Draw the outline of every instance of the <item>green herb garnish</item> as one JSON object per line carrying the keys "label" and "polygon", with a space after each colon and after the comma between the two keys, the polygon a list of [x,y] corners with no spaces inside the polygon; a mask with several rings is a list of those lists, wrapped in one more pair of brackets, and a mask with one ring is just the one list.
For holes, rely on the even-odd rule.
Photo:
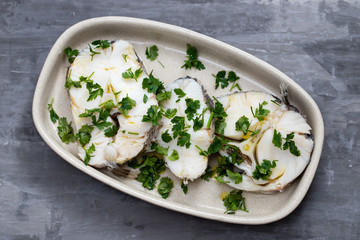
{"label": "green herb garnish", "polygon": [[214,174],[214,172],[210,166],[209,165],[206,169],[204,174],[202,176],[201,174],[201,179],[206,180],[204,181],[209,181],[212,177]]}
{"label": "green herb garnish", "polygon": [[56,122],[59,118],[59,117],[53,108],[53,105],[54,99],[53,97],[48,105],[48,109],[50,113],[50,117],[51,121],[55,124]]}
{"label": "green herb garnish", "polygon": [[143,103],[147,103],[148,97],[146,94],[144,94],[143,99]]}
{"label": "green herb garnish", "polygon": [[235,211],[240,210],[247,212],[248,212],[246,208],[245,202],[245,198],[242,196],[242,192],[241,190],[235,191],[237,190],[233,190],[223,199],[224,205],[226,208],[226,209],[225,213],[230,214],[235,214]]}
{"label": "green herb garnish", "polygon": [[184,180],[182,180],[181,183],[181,187],[185,195],[186,193],[187,195],[188,189],[188,185],[186,184],[184,184]]}
{"label": "green herb garnish", "polygon": [[186,115],[187,113],[187,118],[189,121],[193,119],[197,111],[200,107],[200,101],[198,100],[194,100],[190,98],[187,98],[185,99],[187,108],[185,110]]}
{"label": "green herb garnish", "polygon": [[295,144],[296,143],[292,140],[294,137],[294,132],[293,132],[289,134],[288,133],[285,139],[284,137],[285,142],[283,146],[283,150],[287,150],[289,147],[290,152],[294,155],[298,157],[299,155],[300,157],[300,152]]}
{"label": "green herb garnish", "polygon": [[246,135],[250,126],[250,124],[249,120],[246,116],[242,116],[242,117],[238,119],[238,120],[235,124],[235,130],[238,131],[242,131],[244,135]]}
{"label": "green herb garnish", "polygon": [[70,48],[71,47],[66,47],[68,48],[64,49],[64,52],[67,56],[69,63],[73,63],[76,57],[79,53],[79,50]]}
{"label": "green herb garnish", "polygon": [[168,156],[168,151],[169,147],[167,148],[163,147],[157,143],[153,142],[155,143],[152,143],[151,148],[151,150],[153,150],[162,155],[167,156]]}
{"label": "green herb garnish", "polygon": [[144,71],[140,68],[139,67],[136,71],[135,69],[135,73],[133,72],[132,71],[130,67],[129,69],[128,69],[124,72],[122,73],[122,77],[126,79],[133,79],[137,81],[139,77],[143,72]]}
{"label": "green herb garnish", "polygon": [[154,45],[150,47],[150,50],[147,46],[146,48],[145,55],[146,53],[146,58],[149,59],[151,60],[149,61],[153,61],[157,59],[158,55],[158,47],[155,45]]}
{"label": "green herb garnish", "polygon": [[167,158],[171,161],[175,161],[179,159],[179,156],[177,151],[175,150],[173,150],[172,154]]}
{"label": "green herb garnish", "polygon": [[177,98],[182,98],[187,94],[184,92],[179,88],[175,88],[174,90],[175,94],[179,97]]}
{"label": "green herb garnish", "polygon": [[172,138],[168,132],[170,131],[168,130],[166,130],[161,136],[162,139],[165,143],[169,143],[172,139]]}
{"label": "green herb garnish", "polygon": [[235,183],[236,184],[241,183],[242,181],[242,176],[241,174],[237,172],[235,173],[232,171],[228,169],[227,168],[226,173],[229,179],[233,180]]}
{"label": "green herb garnish", "polygon": [[154,126],[156,126],[160,123],[157,122],[162,118],[162,114],[158,106],[156,105],[151,105],[149,109],[147,111],[147,115],[144,115],[142,119],[142,122],[152,122],[153,127]]}
{"label": "green herb garnish", "polygon": [[59,138],[60,136],[61,141],[67,144],[68,144],[71,142],[75,142],[77,139],[75,135],[74,136],[74,131],[72,127],[71,128],[71,123],[72,122],[68,123],[66,118],[64,117],[60,118],[59,117],[58,124],[59,124],[57,128],[59,130],[57,131]]}
{"label": "green herb garnish", "polygon": [[265,117],[269,115],[270,111],[266,109],[262,108],[269,103],[265,102],[267,101],[263,101],[262,103],[259,103],[259,107],[257,108],[256,109],[254,114],[252,107],[251,108],[252,115],[260,121],[262,121],[266,118]]}
{"label": "green herb garnish", "polygon": [[177,143],[178,146],[186,146],[186,148],[189,148],[191,144],[190,141],[190,134],[189,134],[186,132],[181,132],[180,131],[179,136]]}
{"label": "green herb garnish", "polygon": [[169,195],[170,194],[173,187],[174,187],[173,180],[168,177],[162,177],[160,180],[160,184],[158,186],[158,191],[162,198],[166,199]]}
{"label": "green herb garnish", "polygon": [[79,129],[77,134],[75,135],[77,139],[78,139],[82,146],[83,147],[90,142],[91,136],[92,138],[91,133],[94,128],[93,126],[90,126],[86,124]]}
{"label": "green herb garnish", "polygon": [[110,127],[105,129],[104,131],[104,135],[107,137],[112,137],[116,135],[118,130],[118,127],[114,125]]}
{"label": "green herb garnish", "polygon": [[234,73],[236,72],[231,71],[228,73],[228,77],[226,79],[226,71],[220,71],[216,74],[218,75],[213,75],[215,78],[216,83],[215,88],[216,90],[220,85],[222,89],[223,89],[229,86],[229,83],[233,83],[232,88],[231,86],[230,92],[234,87],[238,87],[240,91],[242,91],[241,90],[240,86],[236,83],[235,85],[235,82],[240,78]]}
{"label": "green herb garnish", "polygon": [[274,160],[271,162],[268,160],[264,159],[261,165],[257,165],[255,170],[252,175],[253,178],[257,180],[261,178],[263,180],[268,180],[269,176],[270,177],[272,173],[273,172],[269,169],[277,167],[276,166],[276,161],[278,161],[279,160]]}
{"label": "green herb garnish", "polygon": [[134,107],[136,107],[136,101],[127,96],[123,98],[122,99],[117,105],[121,107],[120,108],[119,111],[124,114],[125,118],[128,114],[129,110],[130,110]]}
{"label": "green herb garnish", "polygon": [[110,42],[107,40],[96,40],[91,43],[94,47],[95,45],[95,48],[100,48],[105,49],[109,47],[110,47]]}
{"label": "green herb garnish", "polygon": [[189,44],[187,44],[187,52],[186,50],[187,56],[187,60],[184,60],[185,63],[181,68],[185,67],[185,69],[190,69],[193,67],[194,67],[199,70],[201,70],[205,69],[205,67],[202,62],[198,60],[198,54],[197,49]]}
{"label": "green herb garnish", "polygon": [[90,161],[91,157],[95,157],[92,155],[91,154],[95,152],[95,147],[93,143],[88,149],[84,148],[83,148],[85,151],[85,155],[84,162],[85,166],[86,164],[87,166]]}

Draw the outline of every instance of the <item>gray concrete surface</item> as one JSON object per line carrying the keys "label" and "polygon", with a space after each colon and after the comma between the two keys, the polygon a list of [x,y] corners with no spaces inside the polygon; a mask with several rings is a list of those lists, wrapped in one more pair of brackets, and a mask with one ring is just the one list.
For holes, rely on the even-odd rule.
{"label": "gray concrete surface", "polygon": [[[360,3],[355,1],[243,1],[154,1],[135,0],[121,1],[112,0],[102,1],[67,1],[0,0],[0,215],[0,239],[157,239],[332,239],[360,239],[360,155]],[[295,211],[283,220],[263,226],[236,225],[201,219],[160,208],[117,191],[95,180],[72,167],[53,152],[39,136],[32,121],[31,112],[32,97],[40,71],[50,49],[60,34],[73,24],[88,18],[108,15],[129,16],[156,20],[188,28],[221,40],[246,51],[268,62],[284,72],[306,89],[319,105],[324,117],[326,132],[323,154],[313,183],[305,199]]]}

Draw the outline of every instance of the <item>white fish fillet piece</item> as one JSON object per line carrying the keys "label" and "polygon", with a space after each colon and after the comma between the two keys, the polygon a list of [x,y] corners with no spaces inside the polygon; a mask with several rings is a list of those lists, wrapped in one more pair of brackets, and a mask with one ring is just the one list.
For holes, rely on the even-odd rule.
{"label": "white fish fillet piece", "polygon": [[[234,165],[244,172],[242,183],[235,184],[231,179],[225,177],[226,181],[230,181],[229,185],[235,188],[248,191],[270,191],[281,190],[299,176],[309,163],[314,144],[313,140],[308,136],[311,132],[311,128],[301,114],[289,108],[278,99],[270,94],[262,92],[251,91],[245,92],[235,93],[231,95],[219,97],[219,101],[223,104],[228,116],[226,119],[227,125],[224,132],[226,138],[235,139],[228,144],[238,147],[242,154],[246,155],[250,161],[244,161],[239,165]],[[285,139],[286,135],[294,132],[294,141],[301,153],[299,157],[291,154],[289,150],[283,150],[275,146],[272,141],[275,128]],[[272,173],[268,180],[255,179],[251,176],[255,170],[257,165],[261,165],[264,159],[272,161],[277,160],[276,167],[271,169]],[[253,131],[257,129],[261,129],[258,134],[254,136],[250,136],[250,132],[244,136],[243,132],[235,130],[235,122],[242,116],[248,116],[250,124],[249,130]],[[263,103],[265,100],[268,104],[263,107],[271,112],[262,122],[254,117],[251,111],[251,106],[254,112],[259,106],[259,103]],[[230,156],[224,150],[219,153],[224,156]]]}
{"label": "white fish fillet piece", "polygon": [[[84,147],[87,148],[93,144],[97,147],[95,152],[89,163],[90,165],[98,167],[113,166],[117,163],[121,164],[130,160],[141,152],[149,141],[152,129],[151,123],[146,122],[142,122],[142,116],[146,114],[148,108],[152,105],[158,105],[155,95],[142,88],[142,80],[148,76],[144,71],[137,80],[123,78],[122,73],[130,69],[134,72],[141,67],[140,63],[133,47],[130,43],[122,40],[112,42],[110,47],[105,49],[97,48],[91,45],[93,50],[100,53],[91,57],[90,47],[86,47],[75,59],[69,70],[71,80],[78,81],[81,76],[87,77],[90,76],[94,83],[98,83],[104,91],[104,95],[88,102],[89,93],[84,82],[81,88],[71,87],[69,91],[73,116],[76,129],[80,129],[82,125],[87,124],[92,125],[91,118],[80,118],[79,115],[87,109],[99,108],[99,105],[109,100],[113,100],[115,104],[119,102],[127,96],[136,101],[136,106],[129,110],[127,118],[122,114],[117,115],[117,119],[119,126],[117,134],[111,138],[104,136],[104,129],[100,130],[95,127],[91,134],[92,136],[91,141]],[[79,155],[82,160],[85,156],[85,152],[79,143]],[[148,102],[143,104],[143,95],[148,95]],[[115,123],[109,116],[107,121]],[[115,108],[112,113],[118,112]],[[129,133],[136,133],[137,135]]]}
{"label": "white fish fillet piece", "polygon": [[[171,99],[162,102],[161,105],[164,110],[176,108],[177,112],[176,116],[185,117],[185,125],[191,126],[186,130],[191,136],[191,144],[189,148],[183,147],[177,145],[177,138],[167,143],[162,140],[161,136],[167,129],[172,137],[173,136],[171,120],[165,117],[160,121],[162,126],[159,130],[159,133],[157,137],[157,141],[159,145],[166,148],[169,147],[169,156],[175,149],[178,153],[179,159],[171,162],[168,157],[163,157],[169,169],[179,178],[189,180],[194,180],[203,174],[208,164],[208,157],[200,155],[200,150],[195,147],[196,145],[202,149],[207,150],[213,139],[214,135],[214,127],[212,123],[208,130],[206,126],[209,120],[210,115],[210,111],[206,111],[204,114],[204,123],[203,128],[197,131],[193,131],[193,120],[189,121],[186,117],[185,111],[187,107],[185,100],[187,98],[200,101],[200,109],[196,110],[200,115],[206,107],[207,108],[206,102],[207,100],[204,90],[200,83],[194,79],[187,77],[188,78],[178,79],[166,87],[166,91],[172,91]],[[177,103],[178,97],[174,92],[174,88],[179,88],[186,93],[186,96],[182,98]]]}

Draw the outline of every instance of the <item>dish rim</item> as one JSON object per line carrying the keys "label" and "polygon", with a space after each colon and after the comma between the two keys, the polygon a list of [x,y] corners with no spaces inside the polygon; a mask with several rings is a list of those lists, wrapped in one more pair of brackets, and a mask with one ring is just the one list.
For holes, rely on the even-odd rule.
{"label": "dish rim", "polygon": [[[173,25],[151,20],[137,18],[114,16],[91,18],[77,23],[68,28],[57,40],[51,49],[45,61],[37,82],[33,99],[32,110],[32,115],[35,126],[40,135],[51,149],[66,161],[78,169],[96,179],[118,190],[137,198],[168,209],[187,214],[212,220],[238,224],[247,224],[254,225],[270,223],[281,219],[293,212],[303,199],[309,189],[316,172],[320,159],[324,137],[324,124],[322,116],[318,106],[309,94],[300,86],[294,81],[279,70],[269,64],[246,52],[230,45],[200,33],[188,29]],[[180,203],[174,203],[165,199],[161,199],[139,191],[101,172],[90,166],[86,166],[80,161],[66,150],[52,141],[46,132],[46,125],[41,125],[42,121],[41,114],[41,94],[44,90],[47,83],[46,75],[51,66],[52,62],[58,55],[61,43],[68,41],[75,35],[77,31],[85,27],[91,27],[91,25],[104,24],[113,24],[111,23],[124,24],[137,23],[149,27],[169,31],[174,31],[179,34],[190,35],[190,36],[226,49],[254,64],[254,66],[260,66],[276,75],[280,81],[291,85],[301,92],[302,97],[311,103],[311,106],[315,111],[311,114],[315,116],[314,125],[317,125],[317,140],[314,147],[311,159],[313,166],[308,173],[308,177],[304,181],[303,188],[298,191],[296,196],[291,203],[280,209],[279,212],[271,213],[264,217],[248,217],[241,215],[234,216],[225,214],[221,216],[217,213],[208,213]],[[304,171],[308,171],[309,165]]]}

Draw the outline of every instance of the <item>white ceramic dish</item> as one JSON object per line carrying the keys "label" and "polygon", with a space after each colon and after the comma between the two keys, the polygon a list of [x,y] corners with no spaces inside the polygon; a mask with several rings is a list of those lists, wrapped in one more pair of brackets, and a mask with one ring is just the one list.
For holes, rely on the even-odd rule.
{"label": "white ceramic dish", "polygon": [[[51,50],[44,65],[37,84],[33,101],[33,117],[37,130],[48,145],[65,160],[77,168],[95,178],[125,193],[165,208],[204,218],[227,222],[242,224],[264,224],[278,220],[288,215],[299,205],[309,188],[315,174],[319,162],[322,149],[324,134],[324,126],[321,114],[315,102],[303,89],[287,76],[268,64],[247,53],[229,45],[214,39],[186,29],[154,21],[121,17],[104,17],[83,21],[71,27],[61,35]],[[150,191],[143,188],[140,183],[133,179],[118,178],[104,171],[100,171],[92,167],[84,165],[77,155],[75,144],[67,145],[61,142],[56,132],[56,126],[50,121],[47,106],[53,96],[55,100],[54,107],[59,115],[72,119],[68,94],[64,85],[68,64],[62,50],[69,46],[80,50],[90,42],[98,39],[123,39],[131,42],[149,70],[153,69],[155,75],[166,84],[176,79],[187,75],[199,79],[208,91],[209,95],[218,96],[227,92],[215,90],[215,82],[211,74],[215,74],[220,70],[233,70],[241,77],[240,84],[244,90],[264,90],[279,96],[279,83],[287,84],[291,103],[299,108],[300,112],[306,115],[309,123],[313,130],[315,146],[310,163],[302,175],[283,192],[268,195],[245,192],[248,213],[239,211],[234,215],[224,214],[225,209],[219,197],[223,191],[231,191],[230,187],[218,184],[215,180],[208,182],[199,179],[189,184],[189,191],[187,195],[183,194],[178,180],[173,181],[175,186],[168,199],[162,199],[156,190]],[[207,66],[205,71],[187,70],[181,67],[186,55],[186,43],[192,44],[198,48],[200,59]],[[145,48],[154,44],[159,47],[159,60],[165,65],[164,69],[157,61],[151,62],[145,60]],[[165,173],[171,176],[170,172]]]}

